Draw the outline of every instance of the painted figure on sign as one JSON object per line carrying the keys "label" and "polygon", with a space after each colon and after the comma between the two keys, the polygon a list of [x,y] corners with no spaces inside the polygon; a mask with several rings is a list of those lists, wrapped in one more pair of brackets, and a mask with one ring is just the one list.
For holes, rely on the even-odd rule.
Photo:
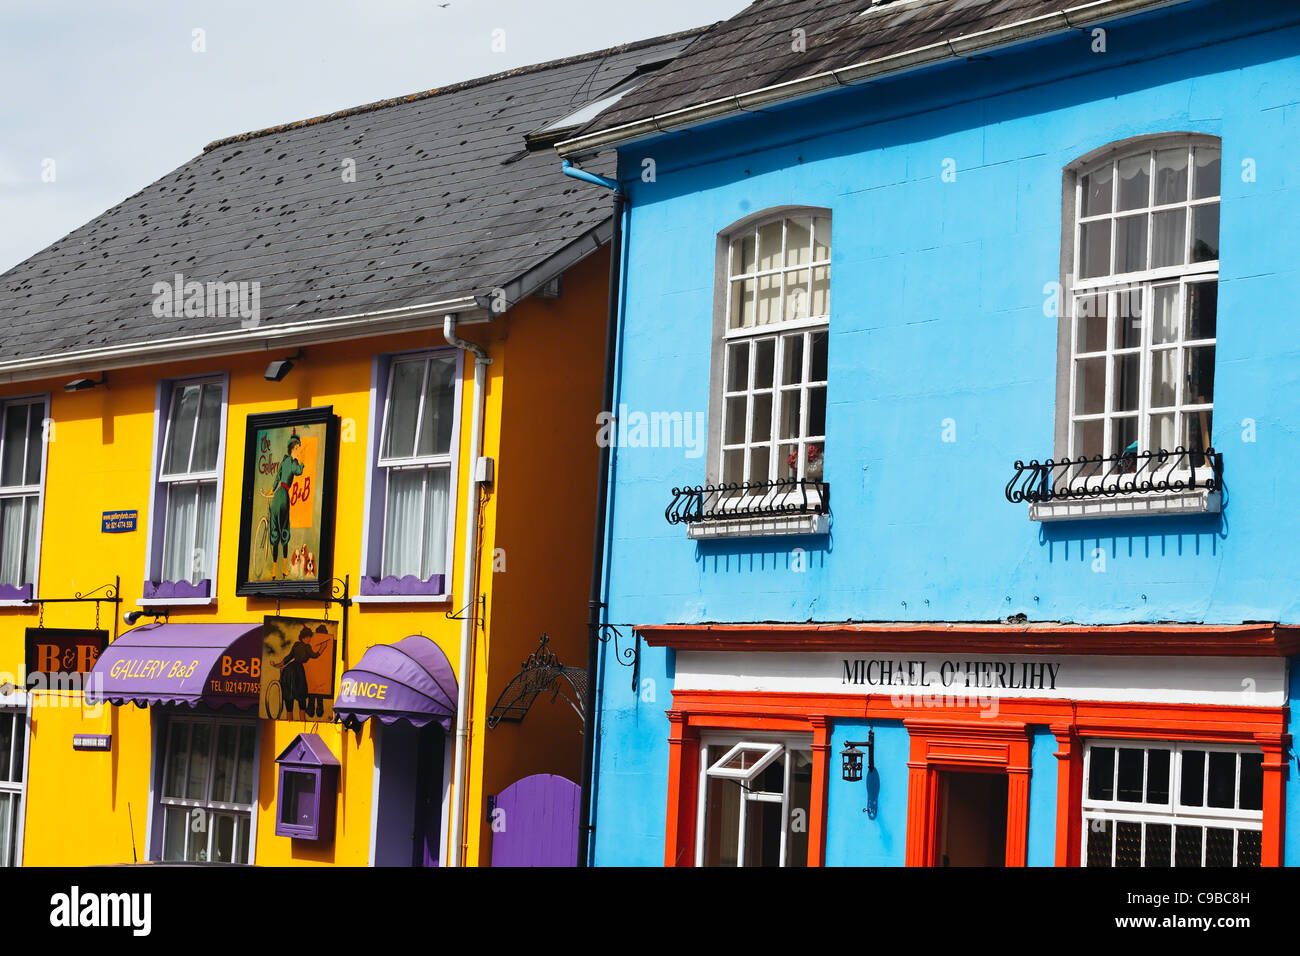
{"label": "painted figure on sign", "polygon": [[282,660],[274,663],[281,672],[281,685],[285,707],[292,714],[296,706],[309,716],[318,716],[321,710],[318,700],[309,694],[305,663],[320,656],[330,638],[325,625],[318,625],[315,635],[322,639],[316,646],[312,644],[313,633],[309,627],[303,626],[296,641]]}
{"label": "painted figure on sign", "polygon": [[290,535],[290,496],[294,479],[303,473],[304,467],[301,457],[301,441],[295,433],[289,439],[286,453],[278,468],[269,506],[269,536],[271,551],[271,576],[274,581],[276,574],[276,561],[283,555],[285,577],[289,577],[290,567],[289,539]]}

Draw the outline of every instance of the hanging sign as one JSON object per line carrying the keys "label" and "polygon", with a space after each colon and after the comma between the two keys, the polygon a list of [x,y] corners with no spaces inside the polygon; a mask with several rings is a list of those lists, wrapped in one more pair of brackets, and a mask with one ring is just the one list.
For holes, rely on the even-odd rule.
{"label": "hanging sign", "polygon": [[29,689],[34,678],[89,673],[108,642],[107,630],[39,628],[27,628],[26,633],[26,672]]}

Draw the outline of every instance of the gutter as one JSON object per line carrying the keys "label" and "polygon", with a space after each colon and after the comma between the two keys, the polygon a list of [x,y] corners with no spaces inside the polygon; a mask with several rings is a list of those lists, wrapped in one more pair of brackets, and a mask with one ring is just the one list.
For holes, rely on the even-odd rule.
{"label": "gutter", "polygon": [[64,352],[54,355],[0,362],[0,383],[27,381],[66,374],[81,374],[128,367],[251,352],[281,350],[306,345],[428,329],[428,320],[459,312],[471,313],[472,321],[487,321],[490,317],[479,308],[472,296],[444,301],[282,325],[272,324],[124,345]]}
{"label": "gutter", "polygon": [[470,479],[467,483],[465,503],[466,524],[463,546],[461,574],[462,590],[462,623],[458,674],[458,692],[452,785],[452,805],[447,844],[446,865],[454,867],[463,865],[463,828],[466,800],[467,760],[471,690],[472,644],[479,621],[476,571],[479,489],[477,464],[481,451],[481,438],[487,365],[493,362],[481,345],[460,338],[455,332],[459,319],[454,313],[444,316],[443,334],[449,344],[464,351],[474,364],[474,385],[469,439]]}
{"label": "gutter", "polygon": [[[610,445],[599,444],[599,460],[588,611],[587,677],[583,705],[583,747],[580,786],[579,831],[577,867],[590,866],[594,810],[593,790],[597,715],[597,684],[600,676],[599,657],[604,599],[604,575],[606,531],[610,497]],[[613,414],[618,333],[620,322],[623,243],[628,201],[617,181],[588,172],[565,160],[563,166],[564,175],[612,190],[614,203],[611,240],[602,407],[605,416]]]}
{"label": "gutter", "polygon": [[842,86],[855,85],[890,76],[896,76],[945,62],[950,62],[1039,39],[1046,39],[1083,29],[1087,26],[1125,16],[1185,4],[1191,0],[1094,0],[1054,12],[832,70],[660,114],[559,142],[555,148],[562,157],[581,157],[610,146],[620,145],[666,132],[681,130],[726,117],[789,102]]}

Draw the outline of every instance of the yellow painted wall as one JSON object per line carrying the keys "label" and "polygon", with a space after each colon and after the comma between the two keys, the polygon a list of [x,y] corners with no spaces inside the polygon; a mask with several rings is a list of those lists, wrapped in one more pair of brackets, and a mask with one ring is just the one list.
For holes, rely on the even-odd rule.
{"label": "yellow painted wall", "polygon": [[[560,300],[523,304],[502,320],[461,330],[490,347],[483,452],[498,459],[499,483],[488,492],[483,511],[479,590],[487,596],[487,633],[477,636],[465,836],[466,860],[488,862],[483,827],[485,795],[538,768],[575,777],[581,742],[571,713],[559,744],[542,702],[522,727],[486,734],[484,720],[508,670],[516,670],[544,628],[581,635],[590,558],[591,489],[594,485],[594,417],[599,405],[606,257],[602,252],[571,271]],[[171,622],[258,622],[269,613],[322,617],[321,603],[235,596],[245,420],[249,414],[330,404],[342,419],[333,573],[351,576],[354,594],[360,573],[367,453],[372,357],[377,353],[445,346],[440,328],[396,337],[311,346],[286,379],[274,384],[262,378],[266,363],[280,353],[260,353],[110,372],[108,388],[66,394],[62,379],[0,386],[0,398],[47,392],[54,426],[48,454],[38,597],[62,597],[93,590],[120,575],[124,602],[115,614],[135,608],[145,574],[157,381],[226,371],[229,381],[216,600],[210,607],[173,607]],[[105,705],[98,717],[83,712],[75,693],[33,695],[24,851],[26,865],[80,865],[131,862],[133,833],[137,858],[144,859],[152,738],[149,710]],[[260,865],[366,864],[369,850],[374,750],[373,721],[358,735],[333,724],[261,720],[259,804],[254,862]],[[460,562],[464,538],[472,375],[467,361],[463,378],[456,524],[449,601],[433,605],[354,605],[350,610],[347,655],[335,675],[359,661],[366,648],[420,632],[434,639],[458,669],[461,623],[445,616],[460,609]],[[275,757],[304,730],[319,733],[342,763],[336,839],[323,845],[274,836]],[[508,614],[497,607],[491,568],[497,533],[498,498],[517,493],[527,509],[545,508],[550,486],[542,481],[524,504],[539,441],[543,447],[590,447],[593,453],[572,460],[584,501],[565,503],[585,523],[563,547],[563,565],[536,557],[555,553],[558,526],[544,523],[530,536],[520,510],[512,511],[508,558]],[[546,421],[547,435],[502,442],[503,400],[545,404],[553,390],[574,388],[581,401],[559,403],[565,415]],[[0,612],[0,672],[24,673],[24,631],[39,621],[35,607],[1,607]],[[89,628],[95,624],[94,604],[52,604],[44,612],[44,626]],[[575,352],[553,349],[544,363],[513,356],[511,350],[541,348],[547,322],[571,336]],[[134,533],[101,534],[102,511],[137,509],[140,524]],[[113,733],[110,753],[73,752],[72,733]],[[503,749],[484,790],[484,747]],[[100,624],[112,631],[113,607],[103,604]],[[505,389],[506,368],[518,368],[519,384]],[[575,645],[564,652],[582,664]]]}

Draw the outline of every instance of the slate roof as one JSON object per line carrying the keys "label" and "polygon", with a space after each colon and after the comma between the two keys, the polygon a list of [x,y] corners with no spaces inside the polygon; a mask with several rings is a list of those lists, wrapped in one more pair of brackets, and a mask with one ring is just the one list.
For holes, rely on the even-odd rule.
{"label": "slate roof", "polygon": [[[901,53],[1085,4],[1087,0],[887,0],[873,4],[871,0],[757,0],[731,19],[719,23],[692,43],[689,49],[575,135],[587,135],[697,105]],[[793,49],[794,29],[806,30],[804,53]]]}
{"label": "slate roof", "polygon": [[[0,363],[30,360],[70,351],[162,341],[239,328],[239,318],[156,318],[152,285],[181,273],[187,281],[260,281],[262,326],[330,318],[454,299],[505,286],[610,219],[610,198],[604,191],[564,176],[553,150],[525,152],[525,135],[593,100],[645,62],[670,58],[701,31],[695,30],[558,60],[214,142],[202,154],[0,276]],[[355,160],[355,183],[343,182],[341,163]]]}

